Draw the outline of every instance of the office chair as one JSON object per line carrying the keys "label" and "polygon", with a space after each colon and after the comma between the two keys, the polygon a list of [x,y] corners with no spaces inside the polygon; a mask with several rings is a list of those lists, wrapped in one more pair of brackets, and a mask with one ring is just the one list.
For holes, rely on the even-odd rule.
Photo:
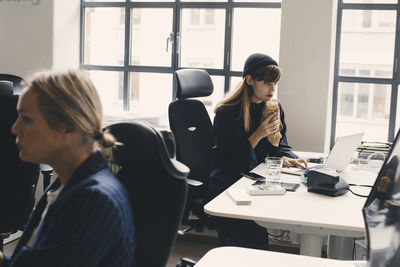
{"label": "office chair", "polygon": [[[188,166],[190,170],[188,182],[189,186],[188,199],[182,224],[189,227],[179,233],[183,234],[194,228],[197,232],[202,232],[205,226],[213,230],[212,221],[209,216],[204,213],[203,208],[207,194],[207,182],[210,171],[215,158],[215,154],[213,148],[215,142],[212,127],[212,123],[204,105],[200,100],[192,99],[194,97],[200,97],[212,95],[213,89],[213,84],[209,75],[205,70],[197,69],[183,69],[176,71],[177,85],[173,97],[174,100],[169,104],[169,121],[170,127],[175,137],[176,147],[176,156],[177,160]],[[190,219],[191,212],[199,218],[197,219]]]}
{"label": "office chair", "polygon": [[1,166],[0,171],[0,208],[1,212],[0,227],[0,249],[2,252],[3,246],[3,240],[12,233],[18,230],[22,230],[34,205],[34,193],[39,174],[39,168],[37,164],[32,164],[21,161],[19,157],[15,141],[15,137],[11,132],[11,128],[17,117],[16,106],[18,99],[18,95],[0,95],[0,162]]}
{"label": "office chair", "polygon": [[136,121],[137,122],[113,124],[107,127],[117,140],[124,144],[113,149],[113,164],[118,166],[117,176],[127,189],[133,211],[137,248],[135,255],[135,266],[160,267],[166,266],[170,253],[175,242],[177,231],[181,221],[187,194],[187,183],[186,179],[189,169],[184,165],[170,158],[162,135],[149,124],[144,122]]}
{"label": "office chair", "polygon": [[22,90],[21,82],[23,81],[23,78],[20,77],[15,75],[9,74],[1,74],[0,72],[0,80],[2,80],[9,81],[13,83],[13,88],[14,94],[20,94]]}
{"label": "office chair", "polygon": [[[19,94],[22,91],[21,84],[22,78],[18,77],[19,76],[4,74],[0,74],[0,95],[11,95],[16,94],[18,93],[13,91],[17,90]],[[51,178],[53,174],[53,168],[45,164],[40,164],[40,170],[42,174],[43,182],[43,190],[45,190],[50,183]],[[2,77],[4,77],[9,80],[1,80]]]}
{"label": "office chair", "polygon": [[1,80],[0,81],[0,95],[13,95],[13,83],[9,81]]}

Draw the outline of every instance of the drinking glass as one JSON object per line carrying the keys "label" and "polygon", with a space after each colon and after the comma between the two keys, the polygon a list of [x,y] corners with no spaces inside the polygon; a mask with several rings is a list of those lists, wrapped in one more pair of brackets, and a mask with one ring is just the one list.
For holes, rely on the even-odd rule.
{"label": "drinking glass", "polygon": [[282,163],[282,158],[278,157],[266,157],[265,160],[266,167],[267,173],[267,178],[271,183],[275,184],[279,184],[281,170],[283,162]]}

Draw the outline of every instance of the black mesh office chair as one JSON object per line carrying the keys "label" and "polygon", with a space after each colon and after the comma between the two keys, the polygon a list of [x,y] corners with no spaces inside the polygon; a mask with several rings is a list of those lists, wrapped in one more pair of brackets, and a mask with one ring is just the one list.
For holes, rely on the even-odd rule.
{"label": "black mesh office chair", "polygon": [[18,95],[0,95],[0,177],[0,208],[1,212],[0,227],[0,251],[3,247],[3,240],[12,233],[23,229],[34,204],[34,193],[39,174],[39,168],[37,164],[32,164],[24,162],[19,159],[18,152],[15,141],[15,137],[11,132],[11,128],[17,117],[16,106],[18,99]]}
{"label": "black mesh office chair", "polygon": [[[204,105],[200,100],[192,98],[212,95],[213,89],[213,84],[209,75],[205,70],[197,69],[184,69],[176,71],[177,86],[174,95],[174,99],[169,106],[169,121],[170,127],[175,137],[176,147],[176,159],[190,168],[190,172],[188,176],[189,190],[187,204],[184,217],[182,224],[190,226],[180,233],[182,234],[194,228],[197,231],[203,231],[204,226],[212,229],[212,220],[204,213],[203,208],[207,193],[207,181],[215,156],[213,148],[214,144],[214,137],[212,129],[212,123]],[[190,219],[190,212],[196,215],[199,219]]]}
{"label": "black mesh office chair", "polygon": [[175,242],[177,231],[181,221],[187,193],[187,184],[186,179],[189,169],[184,165],[170,158],[162,135],[149,124],[137,121],[138,122],[113,124],[107,127],[110,131],[122,145],[114,149],[114,162],[118,169],[117,176],[125,186],[130,198],[136,231],[137,250],[135,256],[136,261],[135,266],[158,267],[166,266],[170,253]]}
{"label": "black mesh office chair", "polygon": [[9,81],[13,83],[13,88],[14,94],[20,94],[22,90],[21,83],[23,80],[22,78],[16,75],[8,74],[1,74],[0,72],[0,80],[2,80]]}
{"label": "black mesh office chair", "polygon": [[[15,75],[7,74],[0,74],[0,95],[3,94],[10,95],[14,94],[18,95],[21,93],[22,89],[21,82],[24,80],[20,77]],[[43,190],[45,190],[50,183],[51,178],[53,173],[53,169],[50,166],[42,164],[40,166],[40,170],[42,174],[43,182]]]}

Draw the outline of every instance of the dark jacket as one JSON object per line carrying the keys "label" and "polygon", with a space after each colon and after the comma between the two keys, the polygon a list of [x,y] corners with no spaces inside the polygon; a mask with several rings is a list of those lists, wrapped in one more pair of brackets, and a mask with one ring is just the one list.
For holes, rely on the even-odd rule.
{"label": "dark jacket", "polygon": [[250,107],[251,124],[250,131],[246,133],[244,128],[243,119],[241,115],[240,106],[221,106],[217,111],[214,120],[214,132],[216,140],[216,161],[210,174],[209,181],[210,198],[213,198],[242,177],[240,173],[249,171],[265,160],[266,156],[285,156],[293,158],[297,158],[288,144],[286,136],[286,126],[283,108],[279,102],[280,113],[280,117],[283,127],[281,131],[282,137],[278,147],[274,147],[267,138],[263,138],[253,150],[248,139],[251,134],[257,129],[261,122],[262,111],[265,106],[264,102],[257,104],[252,103]]}
{"label": "dark jacket", "polygon": [[[43,212],[47,203],[46,192],[42,196],[30,217],[26,228],[11,258],[6,256],[3,262],[4,267],[12,267],[33,266],[37,267],[52,266],[62,267],[79,266],[85,267],[96,266],[132,266],[135,247],[133,219],[127,193],[122,185],[107,167],[106,161],[100,152],[93,154],[76,170],[55,201],[48,209],[47,214],[39,228],[30,246],[25,245],[30,238],[34,229],[39,223]],[[53,190],[61,186],[58,178],[47,190]]]}

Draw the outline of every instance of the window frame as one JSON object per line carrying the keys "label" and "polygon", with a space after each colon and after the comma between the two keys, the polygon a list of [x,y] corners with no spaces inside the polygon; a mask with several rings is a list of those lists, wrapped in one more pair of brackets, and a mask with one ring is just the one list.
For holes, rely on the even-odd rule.
{"label": "window frame", "polygon": [[[179,59],[176,52],[176,46],[180,27],[181,19],[181,10],[184,8],[200,8],[225,9],[225,26],[224,53],[224,61],[222,69],[208,68],[203,68],[212,76],[222,76],[224,79],[224,92],[228,93],[231,87],[230,81],[232,77],[241,77],[241,71],[234,71],[230,70],[232,41],[232,21],[234,8],[258,8],[281,9],[281,2],[251,2],[235,2],[232,0],[217,2],[185,2],[178,0],[167,2],[133,2],[126,0],[119,2],[109,2],[105,1],[99,2],[85,2],[85,0],[81,0],[80,11],[80,48],[79,61],[81,69],[89,70],[108,71],[116,71],[123,72],[123,110],[127,111],[130,107],[130,72],[141,72],[164,73],[172,74],[179,69],[183,69],[183,67],[179,67]],[[131,40],[131,8],[173,8],[173,29],[174,34],[171,48],[173,52],[172,54],[170,67],[142,66],[134,65],[130,63],[131,49],[130,50]],[[119,7],[125,8],[125,33],[124,56],[124,62],[123,66],[94,65],[84,63],[85,35],[85,8],[100,8],[102,7]],[[173,79],[172,89],[176,88],[176,81]]]}
{"label": "window frame", "polygon": [[[387,140],[390,142],[394,142],[396,122],[396,116],[400,116],[400,114],[396,114],[397,106],[398,92],[398,88],[400,85],[400,41],[399,42],[400,34],[400,4],[398,3],[389,4],[369,3],[343,3],[343,0],[338,0],[336,35],[335,52],[334,75],[334,79],[332,103],[332,107],[330,148],[332,148],[335,142],[336,136],[336,127],[338,111],[338,90],[340,82],[377,84],[390,85],[391,87],[390,109],[389,116],[389,124],[387,136]],[[392,78],[360,77],[347,76],[343,75],[339,75],[341,34],[343,11],[347,10],[392,10],[396,12],[396,22],[395,39],[393,61]]]}

